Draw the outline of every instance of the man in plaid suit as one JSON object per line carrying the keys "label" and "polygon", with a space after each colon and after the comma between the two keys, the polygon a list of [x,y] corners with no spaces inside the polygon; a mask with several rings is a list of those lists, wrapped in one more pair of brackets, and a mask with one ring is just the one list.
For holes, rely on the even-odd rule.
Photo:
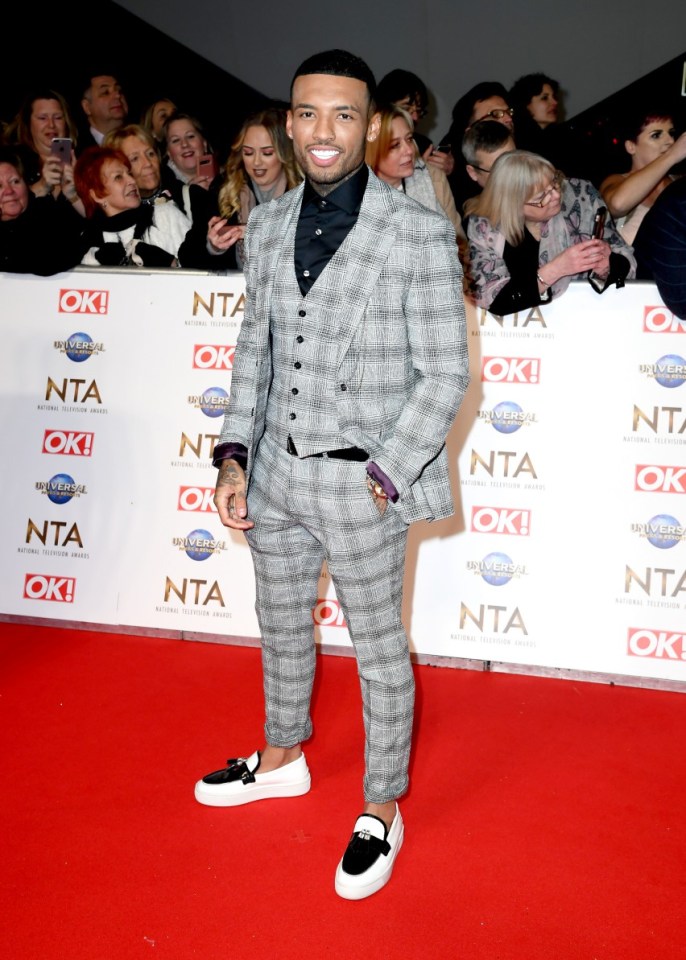
{"label": "man in plaid suit", "polygon": [[301,745],[311,736],[310,701],[316,661],[312,616],[322,564],[326,560],[354,645],[362,691],[365,738],[364,808],[336,872],[335,889],[345,899],[365,898],[387,884],[405,832],[397,801],[407,789],[415,681],[400,612],[407,531],[411,521],[440,519],[454,512],[444,442],[469,382],[461,272],[452,224],[378,180],[364,162],[366,141],[378,136],[379,118],[374,112],[375,79],[364,61],[335,49],[308,58],[295,73],[287,129],[306,179],[303,185],[254,210],[245,233],[246,310],[237,345],[230,402],[214,461],[219,470],[215,501],[223,524],[246,533],[255,566],[257,612],[261,633],[266,715],[264,748],[204,777],[196,785],[196,800],[210,805],[231,806],[269,797],[297,796],[310,790],[310,774]]}

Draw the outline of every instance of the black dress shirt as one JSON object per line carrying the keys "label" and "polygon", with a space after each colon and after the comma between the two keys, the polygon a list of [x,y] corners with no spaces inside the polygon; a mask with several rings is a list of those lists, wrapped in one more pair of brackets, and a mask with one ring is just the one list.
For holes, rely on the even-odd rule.
{"label": "black dress shirt", "polygon": [[301,293],[305,296],[357,222],[362,201],[368,180],[368,168],[364,163],[359,171],[324,197],[318,194],[308,180],[305,184],[301,208],[295,236],[294,262],[297,279]]}

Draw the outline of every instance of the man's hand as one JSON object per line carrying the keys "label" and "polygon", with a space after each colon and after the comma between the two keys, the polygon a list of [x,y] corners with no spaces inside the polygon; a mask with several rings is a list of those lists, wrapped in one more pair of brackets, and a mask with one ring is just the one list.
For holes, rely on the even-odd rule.
{"label": "man's hand", "polygon": [[220,467],[214,497],[214,502],[223,525],[236,530],[246,530],[252,528],[255,524],[247,516],[246,484],[244,470],[234,459],[225,459]]}
{"label": "man's hand", "polygon": [[379,513],[383,516],[388,506],[388,498],[380,483],[368,475],[367,478],[367,487],[370,492]]}

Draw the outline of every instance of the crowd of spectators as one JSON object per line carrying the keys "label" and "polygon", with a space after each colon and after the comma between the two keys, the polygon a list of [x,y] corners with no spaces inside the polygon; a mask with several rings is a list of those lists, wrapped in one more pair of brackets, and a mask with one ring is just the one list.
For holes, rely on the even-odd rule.
{"label": "crowd of spectators", "polygon": [[[466,293],[494,313],[507,313],[560,296],[572,279],[588,278],[598,291],[636,277],[661,283],[660,266],[670,261],[669,288],[683,290],[686,256],[672,248],[684,231],[672,229],[683,215],[683,181],[686,141],[681,118],[668,103],[635,104],[630,116],[617,118],[617,141],[625,147],[625,167],[593,183],[594,164],[587,145],[562,120],[560,82],[540,72],[522,76],[508,89],[497,81],[479,81],[455,102],[448,131],[436,142],[418,129],[431,106],[429,91],[416,73],[396,68],[380,79],[376,97],[382,133],[368,149],[367,162],[380,179],[450,220],[456,232],[456,254],[464,267]],[[45,275],[84,265],[194,268],[217,272],[243,269],[243,232],[252,208],[296,187],[302,179],[286,131],[286,105],[278,102],[246,117],[226,156],[214,150],[200,116],[164,96],[148,104],[137,122],[130,116],[126,93],[116,76],[103,71],[85,79],[80,103],[70,105],[60,91],[49,87],[28,91],[15,116],[3,124],[0,163],[0,270]],[[670,225],[671,257],[654,255],[658,233],[664,242],[665,229],[646,216],[658,202]]]}

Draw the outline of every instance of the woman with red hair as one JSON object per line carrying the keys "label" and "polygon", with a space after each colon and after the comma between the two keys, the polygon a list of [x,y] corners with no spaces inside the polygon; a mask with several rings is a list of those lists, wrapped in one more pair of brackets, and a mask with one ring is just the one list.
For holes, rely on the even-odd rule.
{"label": "woman with red hair", "polygon": [[190,222],[175,204],[143,205],[129,161],[124,153],[115,148],[94,146],[86,149],[77,160],[75,168],[75,185],[86,211],[87,223],[84,235],[87,248],[82,260],[82,264],[108,266],[176,267],[178,250],[191,226]]}

